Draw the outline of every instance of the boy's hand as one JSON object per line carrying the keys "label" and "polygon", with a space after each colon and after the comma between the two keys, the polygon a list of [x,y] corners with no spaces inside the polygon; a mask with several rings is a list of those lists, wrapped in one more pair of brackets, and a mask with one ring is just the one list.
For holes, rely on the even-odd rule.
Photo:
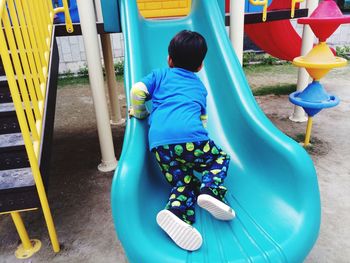
{"label": "boy's hand", "polygon": [[135,111],[131,105],[128,110],[129,116],[129,118],[136,117],[134,118],[140,119],[144,119],[148,117],[149,116],[149,112],[145,109],[144,111]]}
{"label": "boy's hand", "polygon": [[130,120],[134,115],[134,111],[131,105],[128,110],[129,118]]}

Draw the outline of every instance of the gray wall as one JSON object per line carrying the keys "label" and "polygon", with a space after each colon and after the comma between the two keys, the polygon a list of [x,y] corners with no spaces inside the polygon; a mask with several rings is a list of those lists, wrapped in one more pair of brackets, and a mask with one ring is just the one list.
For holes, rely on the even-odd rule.
{"label": "gray wall", "polygon": [[[82,36],[71,36],[69,37],[61,37],[57,38],[57,42],[58,46],[60,60],[59,67],[59,73],[71,72],[75,73],[79,71],[80,68],[86,67],[86,58],[84,45],[83,41]],[[121,34],[111,34],[112,50],[113,57],[115,62],[122,60],[124,56],[124,52],[123,35]],[[103,57],[101,50],[101,58]]]}
{"label": "gray wall", "polygon": [[[57,40],[60,57],[59,72],[62,73],[67,72],[71,72],[76,73],[81,68],[86,67],[86,59],[84,46],[83,41],[81,36],[72,36],[70,37],[61,37]],[[349,24],[343,25],[328,39],[328,44],[332,46],[342,45],[350,45],[350,25]],[[112,47],[112,51],[115,62],[123,59],[124,53],[123,35],[118,33],[119,34],[111,34]],[[296,20],[292,21],[292,22],[296,29],[300,35],[302,31],[302,26],[297,24]],[[102,51],[101,56],[102,58]]]}

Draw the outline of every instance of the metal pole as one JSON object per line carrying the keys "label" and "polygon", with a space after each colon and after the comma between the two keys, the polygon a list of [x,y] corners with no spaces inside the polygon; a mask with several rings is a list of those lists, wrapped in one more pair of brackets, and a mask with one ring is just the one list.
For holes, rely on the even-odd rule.
{"label": "metal pole", "polygon": [[125,119],[122,118],[119,103],[119,95],[117,87],[117,83],[115,75],[113,59],[111,43],[110,34],[100,34],[103,54],[105,70],[106,70],[107,82],[108,89],[110,102],[111,114],[111,119],[110,123],[113,125],[120,125],[125,123]]}
{"label": "metal pole", "polygon": [[101,4],[100,0],[94,0],[96,13],[97,18],[97,22],[101,23],[103,22],[103,18]]}
{"label": "metal pole", "polygon": [[23,244],[19,245],[15,253],[15,256],[19,259],[23,259],[31,257],[34,254],[39,251],[41,247],[41,243],[40,241],[35,239],[31,240],[30,239],[26,230],[23,222],[19,213],[20,212],[11,212],[11,215],[19,236],[22,243]]}
{"label": "metal pole", "polygon": [[107,102],[104,90],[104,83],[98,38],[93,1],[91,0],[77,0],[79,14],[81,27],[85,48],[88,67],[90,85],[92,92],[97,123],[97,127],[102,157],[101,164],[98,165],[98,169],[103,172],[113,171],[117,165],[117,161],[115,157],[111,128],[109,121],[109,116]]}
{"label": "metal pole", "polygon": [[25,228],[24,224],[18,212],[13,212],[12,211],[11,216],[16,227],[17,231],[22,243],[22,245],[25,250],[29,250],[32,249],[32,245],[27,232]]}
{"label": "metal pole", "polygon": [[[308,25],[304,25],[303,28],[302,39],[301,56],[303,56],[307,54],[313,47],[313,45],[315,37],[311,29]],[[298,73],[297,87],[297,91],[301,91],[306,88],[310,81],[310,77],[306,70],[303,68],[299,68]],[[293,114],[289,117],[289,119],[295,122],[304,122],[307,120],[307,116],[302,108],[298,106],[294,106],[294,110]],[[308,13],[309,15],[317,8],[318,4],[318,0],[308,0],[306,6],[308,9]]]}
{"label": "metal pole", "polygon": [[236,53],[238,59],[242,66],[243,54],[244,30],[244,18],[245,4],[245,0],[235,0],[230,2],[230,37],[232,45]]}
{"label": "metal pole", "polygon": [[312,117],[309,116],[308,119],[307,124],[306,135],[305,133],[304,147],[305,147],[309,146],[310,142],[311,135],[312,125]]}

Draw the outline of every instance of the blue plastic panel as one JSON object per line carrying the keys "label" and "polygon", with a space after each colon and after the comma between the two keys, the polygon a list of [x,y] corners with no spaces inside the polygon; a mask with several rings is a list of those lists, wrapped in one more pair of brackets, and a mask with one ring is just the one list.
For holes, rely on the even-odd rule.
{"label": "blue plastic panel", "polygon": [[119,5],[118,0],[101,0],[101,4],[103,17],[104,23],[104,29],[106,32],[115,33],[120,33],[121,31],[120,18]]}

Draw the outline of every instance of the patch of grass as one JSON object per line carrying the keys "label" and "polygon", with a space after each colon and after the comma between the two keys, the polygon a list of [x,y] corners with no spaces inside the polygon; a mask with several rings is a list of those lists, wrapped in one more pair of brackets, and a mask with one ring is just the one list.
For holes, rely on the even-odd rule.
{"label": "patch of grass", "polygon": [[348,60],[350,60],[350,46],[341,46],[343,47],[337,46],[336,49],[336,55],[340,57],[344,58]]}
{"label": "patch of grass", "polygon": [[58,88],[60,88],[71,85],[86,84],[90,83],[89,82],[89,78],[87,77],[82,77],[75,76],[71,77],[59,77],[58,80]]}
{"label": "patch of grass", "polygon": [[294,139],[299,142],[303,142],[305,139],[305,134],[301,133],[300,133],[296,135],[295,135]]}
{"label": "patch of grass", "polygon": [[114,64],[114,68],[117,76],[125,75],[124,74],[124,60],[122,60]]}
{"label": "patch of grass", "polygon": [[288,95],[296,90],[296,84],[279,84],[281,85],[273,86],[263,86],[256,89],[252,91],[254,96],[263,96],[272,94],[277,95]]}
{"label": "patch of grass", "polygon": [[243,61],[243,66],[245,66],[250,63],[254,61],[257,61],[257,54],[254,52],[244,52],[243,54],[242,63]]}
{"label": "patch of grass", "polygon": [[284,64],[289,62],[282,60],[280,60],[277,58],[265,53],[258,53],[254,51],[247,51],[243,53],[243,67],[247,67],[248,66],[257,64],[260,65],[269,65]]}
{"label": "patch of grass", "polygon": [[[88,70],[87,66],[83,66],[85,67],[80,68],[77,73],[73,73],[69,70],[59,75],[58,80],[58,86],[61,87],[67,86],[69,85],[88,84],[89,82]],[[115,73],[117,82],[123,82],[124,80],[124,61],[122,60],[114,64]],[[103,73],[105,77],[105,70],[103,67]]]}
{"label": "patch of grass", "polygon": [[[329,152],[331,148],[329,144],[329,143],[322,139],[322,140],[316,137],[311,135],[310,144],[304,148],[309,154],[314,155],[320,156],[325,155]],[[305,140],[305,134],[296,134],[295,136],[291,136],[291,138],[292,138],[299,143],[303,143]]]}
{"label": "patch of grass", "polygon": [[270,65],[262,64],[250,65],[243,68],[244,72],[248,75],[259,74],[274,74],[278,73],[283,74],[297,74],[298,68],[294,66],[289,62],[284,63],[286,64],[276,65]]}
{"label": "patch of grass", "polygon": [[124,82],[124,75],[116,75],[116,78],[117,82]]}
{"label": "patch of grass", "polygon": [[83,66],[85,67],[80,68],[77,74],[79,77],[88,77],[88,70],[87,66]]}

